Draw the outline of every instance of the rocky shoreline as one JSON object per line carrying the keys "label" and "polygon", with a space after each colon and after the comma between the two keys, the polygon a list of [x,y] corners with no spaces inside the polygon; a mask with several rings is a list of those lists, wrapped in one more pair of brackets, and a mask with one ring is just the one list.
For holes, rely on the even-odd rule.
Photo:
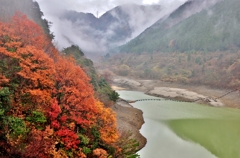
{"label": "rocky shoreline", "polygon": [[121,133],[128,132],[132,133],[131,138],[137,140],[139,143],[139,147],[138,145],[137,150],[139,150],[143,148],[146,145],[147,141],[145,137],[140,133],[140,130],[142,126],[144,123],[143,114],[141,110],[134,108],[128,103],[124,100],[120,99],[113,105],[112,110],[116,112],[117,121],[118,129],[120,132]]}
{"label": "rocky shoreline", "polygon": [[[228,95],[220,99],[215,99],[231,90],[227,89],[214,89],[203,86],[198,86],[184,85],[172,83],[168,83],[160,81],[148,80],[138,80],[121,77],[117,77],[113,80],[112,87],[115,90],[127,90],[140,91],[153,96],[156,96],[173,100],[178,101],[194,102],[195,101],[198,103],[207,104],[211,106],[219,107],[228,106],[226,107],[240,108],[240,101],[239,92],[235,92]],[[137,140],[140,144],[138,150],[142,149],[146,144],[147,141],[145,137],[141,135],[140,131],[141,127],[144,123],[144,121],[141,110],[134,108],[127,102],[121,99],[119,99],[115,105],[111,108],[117,113],[118,129],[121,131],[129,131],[133,134],[132,137]]]}
{"label": "rocky shoreline", "polygon": [[195,102],[202,104],[205,104],[217,107],[221,107],[226,106],[224,107],[240,108],[240,102],[239,91],[234,92],[227,95],[220,99],[218,99],[220,95],[221,96],[227,93],[232,90],[226,89],[214,89],[209,87],[198,85],[200,86],[187,85],[174,83],[170,83],[154,80],[138,80],[121,77],[118,77],[113,80],[113,89],[118,90],[131,90],[144,92],[146,94],[160,97],[178,101]]}

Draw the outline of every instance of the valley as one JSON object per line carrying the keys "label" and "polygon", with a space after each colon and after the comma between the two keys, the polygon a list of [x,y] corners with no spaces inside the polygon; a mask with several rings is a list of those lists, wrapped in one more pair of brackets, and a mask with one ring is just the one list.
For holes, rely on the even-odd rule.
{"label": "valley", "polygon": [[109,57],[105,57],[99,68],[106,71],[110,70],[119,76],[127,77],[136,79],[147,80],[155,80],[164,84],[176,84],[191,87],[198,87],[203,85],[210,87],[214,89],[235,89],[239,88],[240,81],[239,78],[240,63],[239,62],[240,52],[218,52],[206,53],[202,52],[180,53],[143,53],[139,54],[129,53],[123,53],[118,55],[114,55]]}
{"label": "valley", "polygon": [[126,2],[117,0],[91,1],[83,0],[79,1],[57,0],[46,1],[42,0],[0,0],[0,147],[0,157],[36,157],[73,158],[77,157],[86,158],[156,158],[160,157],[169,158],[236,158],[240,156],[239,148],[240,110],[240,16],[239,12],[240,4],[239,0],[176,0],[140,1],[130,0]]}
{"label": "valley", "polygon": [[[102,70],[114,72],[117,76],[121,76],[129,78],[145,80],[153,80],[160,81],[164,84],[176,84],[191,87],[205,86],[214,89],[232,90],[239,89],[240,83],[240,58],[238,29],[239,21],[239,15],[237,9],[240,3],[236,0],[224,1],[210,1],[199,0],[195,1],[187,1],[166,17],[162,18],[135,38],[126,44],[116,48],[117,53],[110,52],[101,58],[101,63],[97,66]],[[228,106],[237,107],[239,103],[235,103]],[[193,9],[199,6],[198,10]]]}
{"label": "valley", "polygon": [[[114,8],[97,19],[92,15],[73,12],[69,12],[63,17],[73,23],[83,26],[79,29],[74,29],[78,33],[83,32],[85,39],[92,39],[91,44],[98,44],[97,48],[92,45],[84,44],[78,46],[87,54],[95,53],[94,65],[100,75],[119,93],[121,98],[129,100],[130,105],[120,99],[112,107],[117,113],[118,128],[131,129],[134,133],[136,139],[141,142],[139,154],[143,157],[171,157],[193,158],[200,156],[226,158],[239,156],[238,148],[239,138],[236,132],[239,128],[239,116],[240,100],[239,96],[240,78],[240,58],[239,29],[240,23],[238,10],[240,3],[236,0],[188,0],[157,19],[153,24],[143,28],[137,33],[136,28],[132,27],[130,19],[140,20],[136,25],[144,26],[140,23],[146,17],[132,16],[128,13],[134,10],[139,13],[135,6],[127,5]],[[163,14],[163,8],[160,3],[160,9],[153,13],[150,17],[154,19],[154,14]],[[154,101],[148,100],[135,102],[133,101],[154,98],[160,97],[161,101]],[[146,137],[146,141],[133,126],[141,127],[140,133]],[[84,46],[100,52],[88,51]],[[124,7],[128,7],[129,10],[124,12]],[[139,110],[134,112],[131,106]],[[118,27],[111,27],[117,23]],[[76,44],[76,41],[68,40]],[[233,138],[228,137],[229,133]],[[187,151],[191,147],[191,152]]]}

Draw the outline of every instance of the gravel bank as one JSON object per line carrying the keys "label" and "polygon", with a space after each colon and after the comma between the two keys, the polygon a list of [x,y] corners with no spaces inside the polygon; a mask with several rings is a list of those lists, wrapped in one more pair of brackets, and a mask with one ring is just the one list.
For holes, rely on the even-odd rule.
{"label": "gravel bank", "polygon": [[121,77],[115,77],[117,78],[113,80],[113,86],[115,86],[119,88],[118,90],[122,88],[126,90],[132,90],[145,92],[145,93],[150,95],[157,96],[174,100],[183,101],[192,101],[199,100],[196,102],[206,104],[213,106],[220,107],[224,106],[236,108],[240,108],[240,101],[239,92],[237,91],[229,94],[220,99],[215,99],[232,90],[227,89],[215,89],[210,87],[204,86],[186,85],[182,84],[170,83],[160,81],[152,80],[138,80]]}

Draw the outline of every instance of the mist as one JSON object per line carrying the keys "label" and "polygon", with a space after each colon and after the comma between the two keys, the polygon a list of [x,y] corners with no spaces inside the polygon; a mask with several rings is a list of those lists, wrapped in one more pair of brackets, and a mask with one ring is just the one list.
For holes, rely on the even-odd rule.
{"label": "mist", "polygon": [[[109,48],[116,47],[125,43],[132,39],[138,35],[153,24],[158,20],[164,16],[171,13],[175,9],[188,0],[160,0],[150,1],[142,0],[144,1],[134,0],[87,0],[83,0],[79,1],[73,0],[61,0],[63,1],[53,0],[49,1],[43,0],[37,0],[44,14],[44,18],[53,23],[50,29],[53,33],[55,37],[54,42],[60,50],[72,45],[78,45],[86,54],[91,53],[97,53],[102,55],[106,53]],[[64,14],[68,11],[73,11],[85,13],[91,13],[97,18],[101,19],[105,12],[110,10],[119,5],[122,5],[121,10],[127,14],[128,20],[120,19],[110,24],[106,30],[99,30],[86,24],[86,21],[81,21],[81,19],[74,21],[64,18]],[[130,29],[129,35],[124,38],[118,40],[112,41],[119,34],[116,34],[116,30],[126,22]],[[146,7],[144,11],[138,8],[131,8],[131,5],[123,5],[128,3],[142,5],[159,5],[160,9],[158,8],[154,9],[150,7]],[[112,10],[111,15],[117,19],[119,15],[113,12]]]}

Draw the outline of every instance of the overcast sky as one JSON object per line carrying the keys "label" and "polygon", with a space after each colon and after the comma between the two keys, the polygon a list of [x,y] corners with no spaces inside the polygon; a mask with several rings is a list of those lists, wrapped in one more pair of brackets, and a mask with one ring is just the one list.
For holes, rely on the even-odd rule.
{"label": "overcast sky", "polygon": [[95,17],[98,11],[99,16],[106,12],[107,11],[119,5],[127,3],[143,4],[147,5],[154,4],[159,4],[162,6],[167,8],[173,5],[178,5],[188,0],[35,0],[39,3],[42,10],[45,14],[53,14],[53,12],[57,14],[62,10],[64,9],[70,10],[74,10],[80,12],[89,12],[94,13]]}

